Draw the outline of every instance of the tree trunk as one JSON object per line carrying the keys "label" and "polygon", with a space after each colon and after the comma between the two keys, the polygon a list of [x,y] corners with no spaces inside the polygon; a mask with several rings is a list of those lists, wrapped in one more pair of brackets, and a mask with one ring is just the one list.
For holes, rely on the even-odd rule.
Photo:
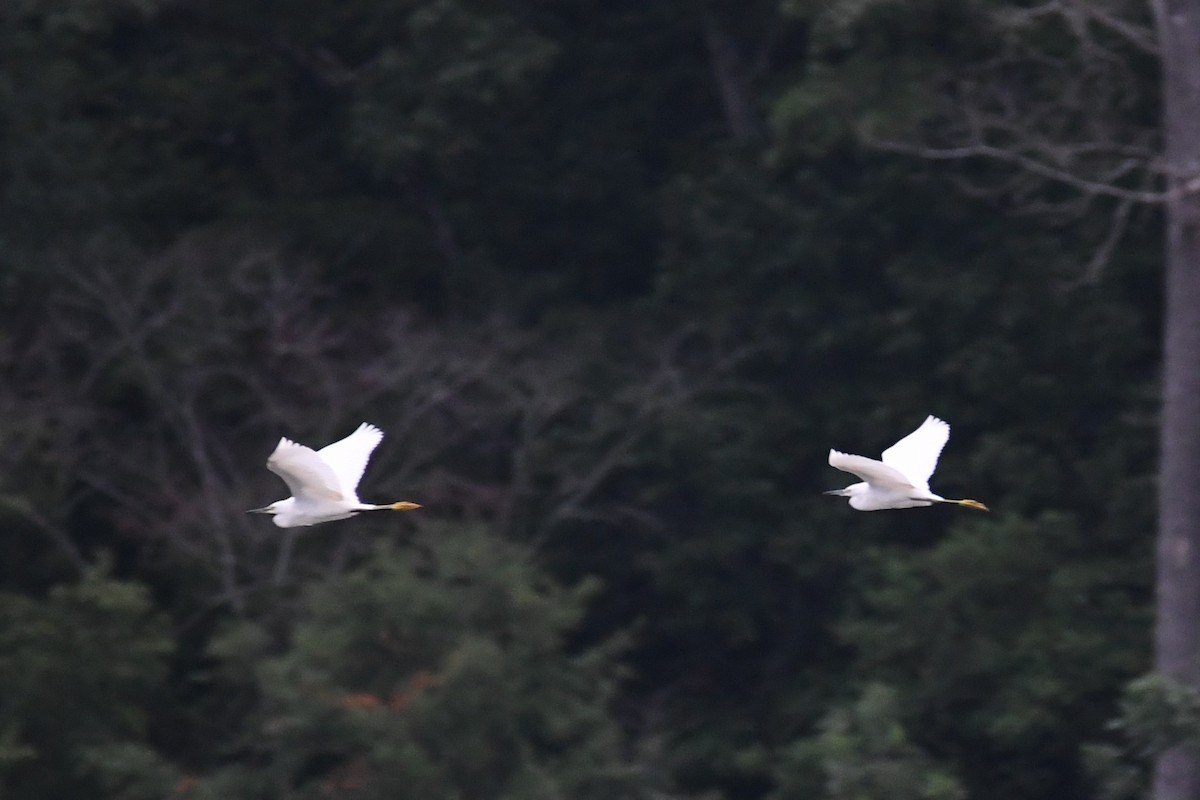
{"label": "tree trunk", "polygon": [[[1163,385],[1161,430],[1155,667],[1161,674],[1194,686],[1200,685],[1200,228],[1200,196],[1182,187],[1200,172],[1200,0],[1155,0],[1154,8],[1161,52],[1163,95],[1163,125],[1169,190],[1179,191],[1166,205],[1166,263]],[[1154,795],[1157,800],[1195,800],[1200,797],[1200,762],[1193,753],[1177,748],[1163,755],[1156,765]]]}
{"label": "tree trunk", "polygon": [[735,141],[746,142],[757,138],[761,131],[761,125],[753,102],[754,94],[750,82],[748,71],[735,40],[721,30],[711,12],[702,9],[702,19],[705,41],[726,120]]}

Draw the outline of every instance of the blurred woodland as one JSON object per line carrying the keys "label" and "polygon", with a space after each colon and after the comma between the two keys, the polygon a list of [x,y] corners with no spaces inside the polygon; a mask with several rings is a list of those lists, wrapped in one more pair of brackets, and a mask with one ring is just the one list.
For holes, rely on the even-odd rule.
{"label": "blurred woodland", "polygon": [[[1119,800],[1147,795],[1154,759],[1179,742],[1200,741],[1200,692],[1155,674],[1155,567],[1167,215],[1180,174],[1164,166],[1160,56],[1151,6],[1139,0],[287,0],[4,0],[0,16],[0,796],[7,799],[385,798],[523,800]],[[264,463],[281,435],[321,447],[365,421],[386,431],[359,491],[367,502],[414,499],[423,510],[285,530],[245,511],[289,494]],[[933,490],[986,501],[991,515],[949,507],[863,514],[819,493],[852,482],[825,464],[829,447],[875,456],[930,414],[954,426]]]}

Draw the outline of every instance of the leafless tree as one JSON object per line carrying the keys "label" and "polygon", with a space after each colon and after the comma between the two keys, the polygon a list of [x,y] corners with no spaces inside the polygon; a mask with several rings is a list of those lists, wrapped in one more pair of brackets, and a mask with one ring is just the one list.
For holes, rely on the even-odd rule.
{"label": "leafless tree", "polygon": [[[962,192],[975,197],[1004,198],[1008,209],[1049,222],[1075,222],[1101,215],[1107,218],[1091,255],[1072,283],[1095,281],[1125,233],[1132,213],[1139,207],[1163,205],[1171,196],[1200,187],[1200,177],[1190,174],[1166,187],[1169,168],[1162,147],[1162,131],[1156,116],[1157,98],[1146,94],[1145,73],[1154,66],[1160,54],[1150,9],[1143,0],[1051,0],[1030,4],[999,1],[972,5],[984,46],[970,58],[950,57],[932,67],[924,83],[902,109],[855,123],[862,140],[875,148],[964,166],[955,175]],[[832,6],[823,25],[841,30],[850,28],[875,7],[897,4],[896,0],[844,0]],[[1045,46],[1048,40],[1061,43],[1056,49]]]}
{"label": "leafless tree", "polygon": [[[62,484],[77,487],[67,504],[100,518],[162,568],[190,565],[213,579],[212,602],[253,614],[255,598],[310,575],[339,569],[380,535],[398,535],[429,520],[483,521],[504,535],[538,544],[581,521],[601,519],[620,529],[654,524],[645,512],[605,490],[614,477],[631,467],[666,415],[729,383],[744,353],[696,329],[629,337],[617,348],[601,332],[554,335],[526,330],[500,318],[474,323],[430,323],[410,310],[382,305],[363,307],[350,319],[320,286],[317,265],[295,261],[263,234],[240,230],[197,231],[157,254],[142,254],[99,243],[63,253],[37,331],[10,371],[28,390],[21,402],[45,415],[46,460],[60,470]],[[363,483],[363,496],[418,500],[426,510],[399,518],[364,518],[336,525],[282,530],[243,511],[286,495],[285,486],[263,466],[280,434],[317,446],[339,438],[365,419],[387,432]],[[83,551],[61,520],[43,524],[72,560],[83,561]]]}

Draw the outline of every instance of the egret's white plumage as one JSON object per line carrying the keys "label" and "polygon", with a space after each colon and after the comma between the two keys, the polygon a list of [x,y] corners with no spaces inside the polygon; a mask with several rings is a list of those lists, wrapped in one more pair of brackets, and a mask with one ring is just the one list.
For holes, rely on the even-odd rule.
{"label": "egret's white plumage", "polygon": [[276,525],[280,527],[307,526],[350,517],[360,512],[378,510],[410,510],[421,506],[407,501],[381,505],[361,503],[356,491],[371,454],[383,438],[382,430],[368,423],[363,423],[352,434],[317,451],[283,437],[267,461],[267,467],[282,478],[294,496],[251,512],[271,514]]}
{"label": "egret's white plumage", "polygon": [[975,500],[947,499],[930,491],[928,482],[935,469],[941,453],[949,437],[949,424],[938,418],[930,415],[920,427],[882,452],[881,460],[830,450],[829,461],[831,466],[859,477],[863,481],[840,490],[832,490],[825,494],[849,497],[851,507],[864,511],[928,506],[937,503],[950,503],[986,511],[987,507]]}

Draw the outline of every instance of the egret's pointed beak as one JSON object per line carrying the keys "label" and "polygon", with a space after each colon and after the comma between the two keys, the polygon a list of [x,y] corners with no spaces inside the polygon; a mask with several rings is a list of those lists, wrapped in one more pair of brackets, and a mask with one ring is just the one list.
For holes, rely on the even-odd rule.
{"label": "egret's pointed beak", "polygon": [[822,492],[823,495],[842,496],[846,496],[846,489],[838,489],[836,490],[829,490]]}
{"label": "egret's pointed beak", "polygon": [[411,510],[421,508],[421,505],[413,502],[405,501],[394,503],[390,506],[392,510],[401,511]]}
{"label": "egret's pointed beak", "polygon": [[271,508],[269,507],[265,507],[247,510],[246,513],[252,513],[267,514],[271,513]]}
{"label": "egret's pointed beak", "polygon": [[965,499],[958,502],[960,506],[982,511],[989,511],[990,509],[982,503],[978,501],[967,499]]}

